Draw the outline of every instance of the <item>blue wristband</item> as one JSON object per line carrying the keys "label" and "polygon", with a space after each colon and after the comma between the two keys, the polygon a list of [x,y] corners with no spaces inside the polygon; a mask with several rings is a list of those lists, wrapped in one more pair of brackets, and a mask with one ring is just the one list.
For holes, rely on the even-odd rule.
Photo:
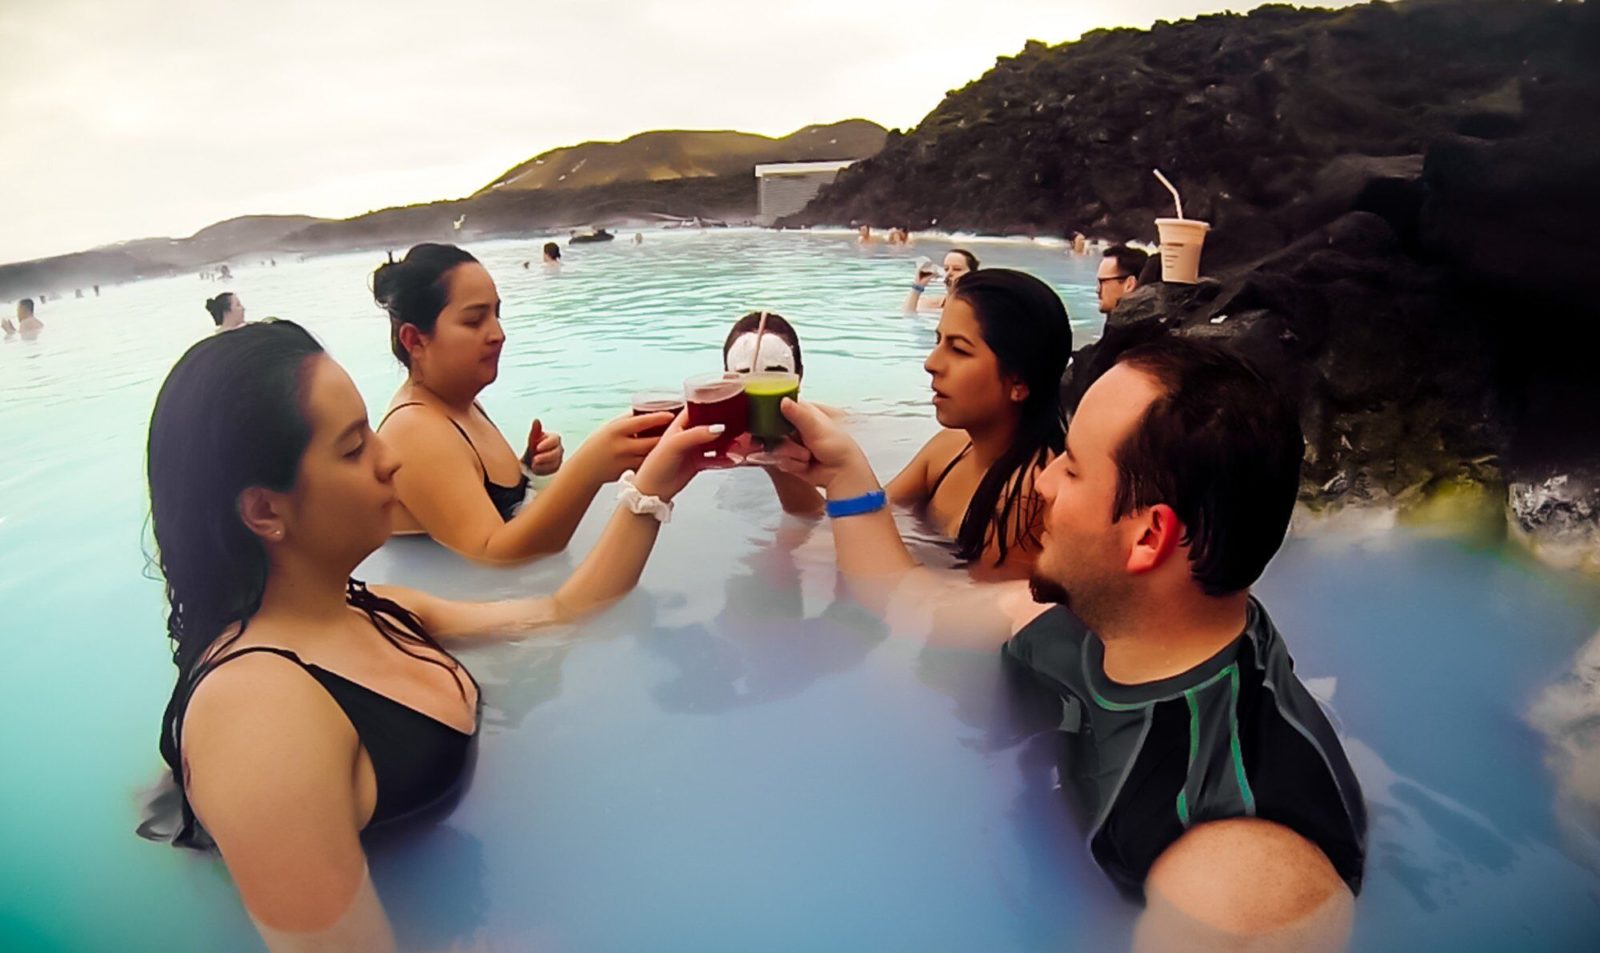
{"label": "blue wristband", "polygon": [[926,292],[926,285],[919,285],[914,283],[910,286],[912,290],[920,294]]}
{"label": "blue wristband", "polygon": [[886,493],[882,488],[859,496],[842,500],[828,500],[825,505],[826,515],[831,518],[838,518],[873,513],[883,509],[886,505]]}

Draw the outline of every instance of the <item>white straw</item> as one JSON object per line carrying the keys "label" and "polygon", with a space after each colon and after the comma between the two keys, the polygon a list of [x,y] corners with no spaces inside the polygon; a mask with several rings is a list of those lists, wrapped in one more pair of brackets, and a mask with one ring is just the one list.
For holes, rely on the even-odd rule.
{"label": "white straw", "polygon": [[1159,169],[1152,169],[1153,173],[1158,180],[1164,185],[1171,194],[1175,202],[1177,213],[1177,218],[1181,219],[1184,218],[1180,197],[1178,192],[1171,182],[1165,177]]}
{"label": "white straw", "polygon": [[758,325],[754,350],[754,356],[752,360],[752,371],[757,372],[761,370],[761,344],[765,331],[769,315],[764,309],[761,313]]}

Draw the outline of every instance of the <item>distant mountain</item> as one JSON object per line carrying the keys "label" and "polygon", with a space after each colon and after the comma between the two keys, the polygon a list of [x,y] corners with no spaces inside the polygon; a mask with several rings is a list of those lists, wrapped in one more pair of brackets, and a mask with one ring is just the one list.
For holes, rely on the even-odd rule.
{"label": "distant mountain", "polygon": [[47,292],[58,294],[80,287],[190,271],[212,264],[267,253],[322,253],[362,247],[401,247],[422,240],[466,242],[592,226],[697,218],[739,221],[755,217],[758,197],[752,166],[768,162],[865,158],[879,151],[886,139],[886,129],[868,120],[854,119],[808,127],[780,139],[733,131],[657,131],[638,134],[620,142],[591,142],[549,151],[515,167],[472,196],[384,209],[341,220],[295,215],[246,215],[214,224],[186,238],[142,238],[77,253],[0,266],[0,299]]}
{"label": "distant mountain", "polygon": [[645,182],[751,173],[754,165],[773,162],[861,159],[879,152],[888,132],[877,124],[860,118],[831,124],[808,126],[780,139],[736,131],[669,130],[640,133],[619,142],[591,142],[550,150],[512,168],[475,194],[507,190],[560,189],[585,188],[622,182]]}
{"label": "distant mountain", "polygon": [[284,239],[291,234],[331,220],[303,215],[257,215],[237,217],[208,226],[186,238],[157,237],[131,240],[76,253],[0,266],[0,296],[10,297],[47,292],[63,293],[66,289],[166,275],[252,253],[263,253],[283,247]]}

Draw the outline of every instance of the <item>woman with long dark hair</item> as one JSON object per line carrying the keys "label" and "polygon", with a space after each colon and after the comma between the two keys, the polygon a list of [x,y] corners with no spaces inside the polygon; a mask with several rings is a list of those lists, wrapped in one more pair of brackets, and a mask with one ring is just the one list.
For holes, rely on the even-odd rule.
{"label": "woman with long dark hair", "polygon": [[[639,435],[668,424],[670,415],[622,416],[601,426],[564,464],[561,440],[535,419],[521,458],[477,401],[481,392],[497,378],[500,355],[506,339],[500,320],[500,297],[490,274],[470,253],[454,245],[428,243],[412,247],[402,261],[383,264],[373,274],[373,298],[389,315],[391,350],[408,372],[378,427],[404,464],[396,479],[400,502],[396,509],[395,532],[424,533],[466,557],[485,562],[515,562],[564,549],[600,487],[640,464],[657,439]],[[552,475],[554,479],[524,506],[531,476]]]}
{"label": "woman with long dark hair", "polygon": [[984,575],[1018,578],[1027,576],[1038,550],[1039,502],[1032,489],[1033,478],[1064,446],[1065,422],[1060,403],[1060,381],[1071,352],[1071,331],[1065,306],[1051,288],[1033,276],[1006,268],[971,271],[954,284],[941,314],[936,345],[924,364],[930,376],[936,417],[943,428],[885,488],[891,504],[921,507],[931,522],[954,539],[958,557]]}
{"label": "woman with long dark hair", "polygon": [[205,307],[214,322],[216,332],[230,331],[242,326],[245,322],[245,307],[234,292],[224,292],[205,301]]}
{"label": "woman with long dark hair", "polygon": [[277,320],[201,340],[178,361],[162,387],[151,418],[147,464],[157,562],[165,579],[177,680],[163,718],[160,748],[178,792],[179,814],[171,833],[177,845],[218,847],[251,917],[273,949],[381,949],[393,944],[366,870],[362,832],[447,807],[468,771],[478,727],[478,684],[443,643],[514,636],[541,625],[565,622],[633,587],[675,496],[690,479],[713,429],[671,427],[634,474],[624,474],[620,505],[594,549],[554,596],[467,604],[399,588],[367,586],[350,575],[390,534],[398,458],[368,424],[367,410],[351,379],[299,325]]}

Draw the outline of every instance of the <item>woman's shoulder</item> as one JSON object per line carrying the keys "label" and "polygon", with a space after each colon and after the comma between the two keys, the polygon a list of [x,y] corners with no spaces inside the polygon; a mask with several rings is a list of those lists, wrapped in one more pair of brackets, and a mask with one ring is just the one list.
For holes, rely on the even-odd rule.
{"label": "woman's shoulder", "polygon": [[347,723],[336,703],[294,653],[264,645],[231,646],[206,663],[209,670],[192,690],[183,714],[182,730],[186,754],[233,759],[288,745],[290,749],[327,740],[328,730]]}

